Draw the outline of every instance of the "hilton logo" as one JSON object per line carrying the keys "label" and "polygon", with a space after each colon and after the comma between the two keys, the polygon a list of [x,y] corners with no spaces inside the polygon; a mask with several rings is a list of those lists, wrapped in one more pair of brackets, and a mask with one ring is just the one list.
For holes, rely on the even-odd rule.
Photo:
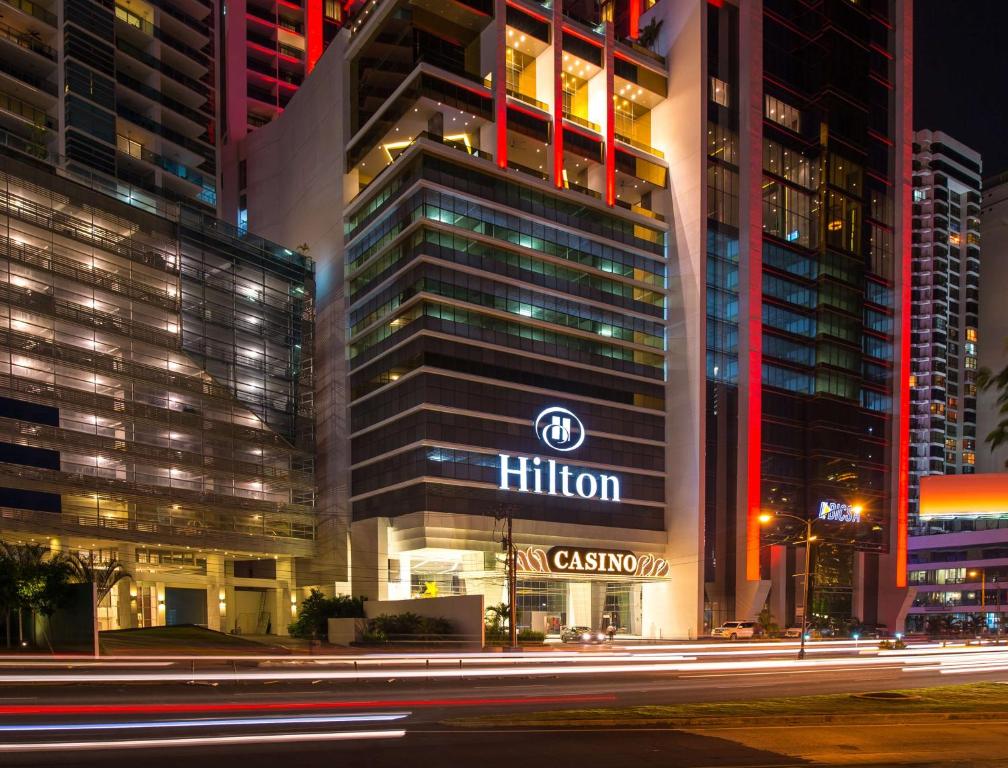
{"label": "hilton logo", "polygon": [[[500,453],[500,489],[540,494],[620,502],[620,483],[618,477],[601,473],[596,474],[572,468],[553,459],[544,460],[540,457],[512,456]],[[561,407],[550,407],[543,410],[533,421],[533,429],[540,441],[550,449],[560,452],[570,452],[581,446],[585,439],[586,431],[582,422],[573,412]],[[516,480],[517,487],[510,486],[512,478]]]}
{"label": "hilton logo", "polygon": [[552,449],[563,452],[573,451],[583,443],[585,436],[585,431],[583,425],[576,415],[566,409],[558,407],[552,407],[544,410],[537,417],[534,424],[535,431],[540,440]]}

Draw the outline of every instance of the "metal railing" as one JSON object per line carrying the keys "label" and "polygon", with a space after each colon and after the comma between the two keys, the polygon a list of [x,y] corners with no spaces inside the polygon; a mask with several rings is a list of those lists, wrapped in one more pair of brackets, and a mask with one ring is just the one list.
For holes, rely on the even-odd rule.
{"label": "metal railing", "polygon": [[620,133],[616,133],[615,136],[616,140],[626,144],[642,151],[660,158],[664,159],[664,153],[661,151],[647,144]]}
{"label": "metal railing", "polygon": [[27,50],[29,50],[55,62],[57,58],[57,53],[52,47],[44,43],[39,39],[32,35],[13,28],[6,24],[0,22],[0,38],[5,39]]}
{"label": "metal railing", "polygon": [[13,7],[28,15],[40,20],[53,27],[57,26],[57,17],[52,13],[40,5],[29,0],[3,0],[4,3]]}

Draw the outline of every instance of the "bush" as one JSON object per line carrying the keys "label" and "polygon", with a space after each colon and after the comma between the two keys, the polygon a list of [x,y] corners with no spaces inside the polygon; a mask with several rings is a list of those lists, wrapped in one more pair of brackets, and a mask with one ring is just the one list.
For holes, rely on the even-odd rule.
{"label": "bush", "polygon": [[304,599],[296,619],[289,625],[288,630],[291,636],[303,638],[327,638],[328,626],[328,618],[364,618],[364,598],[339,595],[329,598],[317,589],[312,589],[309,596]]}
{"label": "bush", "polygon": [[902,650],[908,648],[906,643],[901,637],[894,640],[883,639],[878,646],[880,650]]}
{"label": "bush", "polygon": [[440,637],[452,634],[453,628],[452,623],[443,618],[435,617],[425,617],[409,612],[399,614],[381,615],[372,619],[369,623],[368,630],[369,634],[382,636],[386,639],[394,639],[401,636],[418,637]]}
{"label": "bush", "polygon": [[535,643],[543,643],[545,640],[545,633],[529,629],[521,629],[518,634],[518,642]]}

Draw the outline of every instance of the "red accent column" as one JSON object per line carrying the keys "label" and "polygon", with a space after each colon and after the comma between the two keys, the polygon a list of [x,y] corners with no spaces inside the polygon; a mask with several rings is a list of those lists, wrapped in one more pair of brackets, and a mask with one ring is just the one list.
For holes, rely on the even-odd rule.
{"label": "red accent column", "polygon": [[507,104],[506,81],[506,49],[507,45],[506,14],[506,0],[494,0],[494,23],[497,34],[498,45],[495,54],[495,65],[492,82],[494,97],[497,148],[496,149],[496,163],[501,168],[507,168]]}
{"label": "red accent column", "polygon": [[557,188],[563,188],[564,184],[563,174],[564,164],[563,118],[563,36],[562,3],[558,0],[554,0],[552,12],[553,68],[554,82],[553,129],[553,167],[554,183]]}
{"label": "red accent column", "polygon": [[323,22],[323,0],[307,0],[305,10],[305,23],[307,56],[306,63],[306,74],[313,70],[324,49]]}
{"label": "red accent column", "polygon": [[641,9],[643,0],[629,0],[629,35],[632,39],[637,40],[639,36]]}
{"label": "red accent column", "polygon": [[611,20],[605,23],[605,37],[604,60],[606,83],[606,134],[605,157],[605,201],[608,206],[614,206],[616,197],[615,188],[615,132],[614,87],[614,37],[613,24]]}
{"label": "red accent column", "polygon": [[895,402],[899,404],[893,415],[892,432],[898,440],[896,463],[890,468],[898,477],[896,497],[896,559],[895,587],[907,588],[908,539],[910,390],[912,247],[912,207],[910,203],[912,192],[912,147],[913,125],[912,95],[913,83],[913,16],[912,5],[908,0],[903,6],[897,6],[902,13],[902,47],[898,43],[897,50],[903,54],[896,65],[903,70],[897,77],[902,101],[896,116],[897,130],[896,151],[899,155],[894,189],[899,196],[894,209],[899,213],[896,222],[901,239],[901,249],[897,282],[899,328],[893,345],[899,348],[899,363],[896,370]]}

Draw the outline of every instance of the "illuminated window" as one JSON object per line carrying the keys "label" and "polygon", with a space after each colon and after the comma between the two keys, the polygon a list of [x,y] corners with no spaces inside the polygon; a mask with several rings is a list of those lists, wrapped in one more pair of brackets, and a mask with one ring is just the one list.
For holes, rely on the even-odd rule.
{"label": "illuminated window", "polygon": [[910,377],[909,385],[911,388],[917,386],[917,377],[915,374],[911,374]]}
{"label": "illuminated window", "polygon": [[977,366],[977,361],[975,356],[971,356],[967,355],[964,361],[965,368],[971,370],[975,370]]}
{"label": "illuminated window", "polygon": [[978,338],[977,329],[972,327],[967,327],[965,335],[967,341],[976,342]]}
{"label": "illuminated window", "polygon": [[975,453],[971,452],[963,452],[963,463],[969,465],[975,465]]}
{"label": "illuminated window", "polygon": [[325,0],[323,7],[323,12],[325,17],[332,20],[339,21],[342,16],[342,11],[340,3],[335,0]]}
{"label": "illuminated window", "polygon": [[926,190],[917,188],[913,190],[913,202],[921,202],[926,200]]}
{"label": "illuminated window", "polygon": [[730,107],[729,88],[727,83],[712,75],[710,81],[710,97],[713,102],[721,106],[726,107]]}
{"label": "illuminated window", "polygon": [[961,238],[959,233],[953,232],[949,234],[949,241],[950,245],[957,246],[961,245]]}
{"label": "illuminated window", "polygon": [[774,122],[786,128],[795,132],[800,132],[800,113],[798,109],[780,100],[766,94],[765,99],[765,116]]}

